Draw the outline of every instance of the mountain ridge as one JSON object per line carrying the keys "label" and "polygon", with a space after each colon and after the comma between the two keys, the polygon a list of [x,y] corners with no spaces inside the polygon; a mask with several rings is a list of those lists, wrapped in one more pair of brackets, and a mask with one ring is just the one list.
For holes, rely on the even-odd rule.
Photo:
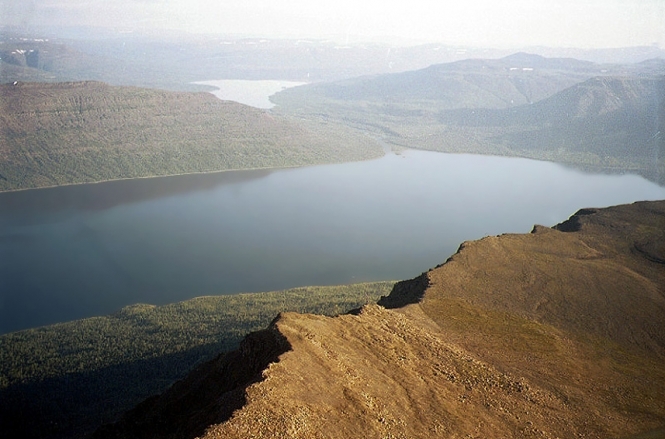
{"label": "mountain ridge", "polygon": [[221,352],[233,352],[248,333],[264,329],[280,311],[294,311],[330,315],[337,315],[359,307],[389,293],[394,281],[324,287],[305,287],[282,291],[201,297],[161,306],[138,304],[126,307],[114,314],[36,328],[0,335],[0,429],[6,437],[50,439],[73,439],[87,437],[103,424],[110,422],[145,399],[164,392],[175,382],[185,378],[198,366],[217,357]]}
{"label": "mountain ridge", "polygon": [[[435,105],[439,109],[472,108],[505,108],[535,102],[582,81],[601,73],[604,67],[593,63],[571,59],[545,58],[538,55],[520,53],[497,59],[469,59],[434,65],[418,70],[361,77],[328,83],[317,83],[295,89],[285,90],[274,96],[274,100],[278,105],[283,102],[291,102],[293,96],[298,96],[307,90],[309,99],[321,97],[344,101],[374,100],[391,102],[400,101],[410,102],[423,100]],[[532,71],[538,69],[538,76]]]}
{"label": "mountain ridge", "polygon": [[[653,255],[662,256],[665,225],[665,201],[582,210],[554,228],[535,226],[532,233],[502,235],[465,243],[447,262],[410,281],[399,282],[390,294],[375,305],[369,305],[351,314],[335,317],[288,313],[277,316],[268,331],[278,331],[291,346],[244,388],[247,402],[227,419],[208,427],[202,438],[265,437],[465,437],[621,437],[655,430],[665,425],[665,404],[659,396],[665,391],[665,275],[661,264],[636,249],[641,245],[651,246]],[[131,425],[154,434],[149,423],[130,423],[131,414],[120,423],[99,432],[96,438],[145,437],[176,437],[171,434],[141,437]],[[185,421],[192,419],[173,388],[162,397]],[[160,418],[160,405],[154,401],[141,408],[155,419]],[[217,392],[213,398],[222,399],[224,392]],[[195,379],[208,380],[204,373]]]}

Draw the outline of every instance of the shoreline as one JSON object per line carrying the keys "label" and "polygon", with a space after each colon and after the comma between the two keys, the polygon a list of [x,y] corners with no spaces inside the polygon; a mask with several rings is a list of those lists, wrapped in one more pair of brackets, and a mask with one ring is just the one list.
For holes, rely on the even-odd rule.
{"label": "shoreline", "polygon": [[385,150],[383,155],[362,160],[353,160],[334,162],[315,163],[289,166],[269,167],[242,168],[207,171],[186,172],[173,174],[154,175],[120,178],[101,180],[97,181],[85,182],[67,183],[55,185],[34,187],[16,189],[0,190],[0,194],[21,192],[34,190],[51,189],[62,187],[88,185],[107,183],[122,181],[149,179],[154,179],[192,175],[203,175],[216,174],[230,172],[250,172],[248,171],[285,170],[313,166],[330,165],[359,162],[379,159],[386,156]]}
{"label": "shoreline", "polygon": [[293,169],[312,166],[330,165],[359,162],[379,159],[391,154],[399,155],[402,151],[412,150],[446,154],[467,154],[494,157],[510,158],[531,160],[552,163],[586,172],[616,175],[621,174],[637,175],[660,186],[665,186],[661,183],[648,178],[641,172],[649,172],[639,167],[626,168],[616,167],[605,167],[581,163],[563,162],[549,159],[532,157],[521,155],[487,154],[475,152],[450,152],[400,146],[387,143],[384,139],[375,139],[382,148],[383,155],[362,160],[354,160],[286,166],[226,169],[207,171],[186,172],[173,174],[153,175],[110,179],[87,182],[66,183],[62,184],[6,190],[0,190],[0,194],[47,189],[71,186],[89,185],[122,181],[165,178],[192,175],[205,175],[232,172],[237,172]]}
{"label": "shoreline", "polygon": [[259,168],[250,168],[230,169],[210,171],[189,172],[173,174],[141,176],[111,179],[87,182],[67,183],[56,185],[34,187],[17,189],[4,190],[0,190],[0,194],[28,191],[34,190],[51,189],[62,187],[87,185],[91,185],[121,181],[164,178],[191,175],[203,175],[227,172],[249,171],[268,170],[291,169],[303,166],[286,167],[270,168],[271,167]]}
{"label": "shoreline", "polygon": [[[219,99],[225,101],[229,100],[263,110],[270,110],[276,106],[270,99],[270,97],[286,89],[308,84],[307,82],[303,82],[284,80],[267,80],[261,79],[257,80],[237,79],[216,79],[214,80],[208,80],[192,82],[191,84],[211,87],[215,88],[209,92]],[[250,90],[241,84],[253,83],[256,87]]]}

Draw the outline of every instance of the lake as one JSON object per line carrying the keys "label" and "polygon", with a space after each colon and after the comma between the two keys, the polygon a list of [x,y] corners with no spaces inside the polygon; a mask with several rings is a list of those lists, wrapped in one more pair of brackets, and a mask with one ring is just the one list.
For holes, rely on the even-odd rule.
{"label": "lake", "polygon": [[463,241],[506,232],[529,232],[534,224],[552,226],[584,207],[599,207],[665,197],[665,189],[638,176],[588,174],[553,163],[519,159],[410,150],[371,161],[280,170],[266,170],[130,180],[0,194],[0,333],[113,312],[135,302],[162,304],[204,295],[275,290],[306,285],[326,285],[378,280],[411,278],[446,260]]}
{"label": "lake", "polygon": [[279,80],[234,80],[224,79],[222,80],[214,80],[193,82],[196,84],[207,85],[217,88],[211,93],[220,99],[234,101],[259,108],[269,109],[275,106],[269,99],[270,96],[284,89],[301,85],[307,83]]}

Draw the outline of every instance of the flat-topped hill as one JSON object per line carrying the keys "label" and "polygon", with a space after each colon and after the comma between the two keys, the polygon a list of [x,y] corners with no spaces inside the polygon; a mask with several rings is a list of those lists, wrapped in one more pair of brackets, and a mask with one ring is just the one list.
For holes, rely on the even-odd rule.
{"label": "flat-topped hill", "polygon": [[96,437],[312,438],[319,437],[520,437],[549,438],[560,437],[617,438],[657,430],[665,424],[665,276],[663,247],[665,224],[665,202],[646,202],[604,209],[585,209],[552,229],[536,226],[531,234],[497,236],[466,243],[445,263],[410,281],[398,283],[389,296],[359,312],[334,318],[305,314],[283,313],[265,330],[248,337],[237,352],[202,366],[160,398],[146,401],[119,423],[99,431]]}
{"label": "flat-topped hill", "polygon": [[383,155],[381,147],[367,138],[335,125],[296,121],[237,103],[219,100],[209,93],[172,92],[132,87],[117,87],[95,82],[61,83],[23,83],[0,85],[0,191],[117,179],[253,168],[286,167],[367,159]]}

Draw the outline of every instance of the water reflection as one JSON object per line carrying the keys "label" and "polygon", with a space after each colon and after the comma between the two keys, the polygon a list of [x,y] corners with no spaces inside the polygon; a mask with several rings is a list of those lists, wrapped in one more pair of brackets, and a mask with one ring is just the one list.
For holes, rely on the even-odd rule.
{"label": "water reflection", "polygon": [[0,332],[108,313],[136,302],[163,304],[202,295],[274,290],[305,285],[339,284],[363,281],[410,278],[446,260],[463,241],[506,232],[528,232],[534,224],[555,225],[582,207],[600,207],[649,199],[665,199],[665,189],[636,175],[601,175],[584,173],[551,163],[509,158],[407,151],[371,161],[280,170],[211,174],[139,180],[0,194]]}
{"label": "water reflection", "polygon": [[245,171],[231,171],[201,174],[191,174],[153,178],[112,181],[94,184],[75,185],[33,190],[0,193],[0,212],[11,213],[15,215],[55,213],[68,210],[87,211],[103,210],[121,205],[141,202],[159,198],[185,194],[192,192],[209,191],[220,186],[241,183],[266,177],[275,170],[262,169]]}

